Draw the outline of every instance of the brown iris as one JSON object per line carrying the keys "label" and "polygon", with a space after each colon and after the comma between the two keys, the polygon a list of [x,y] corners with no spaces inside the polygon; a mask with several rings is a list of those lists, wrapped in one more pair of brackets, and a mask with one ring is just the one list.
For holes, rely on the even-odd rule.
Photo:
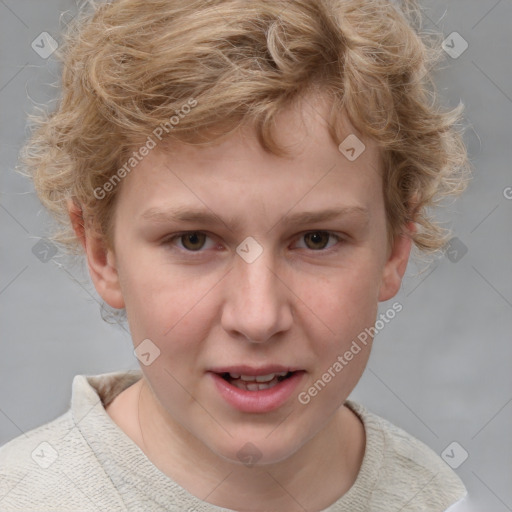
{"label": "brown iris", "polygon": [[206,235],[204,233],[194,232],[192,233],[185,234],[180,237],[183,245],[187,250],[194,251],[200,250],[204,244],[206,239]]}
{"label": "brown iris", "polygon": [[305,242],[309,249],[324,249],[327,245],[329,240],[330,234],[326,232],[313,232],[305,234],[304,237]]}

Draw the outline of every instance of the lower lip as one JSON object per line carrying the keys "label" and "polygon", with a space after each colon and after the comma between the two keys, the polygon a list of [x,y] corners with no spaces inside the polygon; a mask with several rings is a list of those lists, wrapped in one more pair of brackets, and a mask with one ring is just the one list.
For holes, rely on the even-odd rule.
{"label": "lower lip", "polygon": [[218,374],[210,372],[210,374],[214,380],[217,389],[221,395],[232,407],[243,412],[252,413],[264,413],[272,411],[278,408],[286,402],[297,388],[304,374],[304,371],[296,371],[289,377],[270,388],[257,391],[251,391],[243,390],[229,383]]}

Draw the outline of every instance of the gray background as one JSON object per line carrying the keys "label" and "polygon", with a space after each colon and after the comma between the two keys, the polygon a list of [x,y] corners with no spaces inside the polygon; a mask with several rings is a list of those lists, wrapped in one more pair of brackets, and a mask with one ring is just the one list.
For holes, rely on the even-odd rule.
{"label": "gray background", "polygon": [[[439,88],[447,105],[456,106],[461,100],[466,106],[466,142],[475,171],[473,181],[463,197],[450,205],[442,214],[468,252],[461,258],[442,254],[425,272],[419,273],[422,266],[411,262],[400,295],[380,309],[385,310],[396,300],[403,304],[403,311],[378,334],[368,369],[351,397],[398,425],[440,453],[455,440],[459,445],[452,454],[458,459],[465,448],[470,457],[456,470],[467,486],[476,509],[499,512],[512,509],[512,373],[510,367],[512,352],[512,226],[512,171],[512,58],[512,0],[423,0],[427,28],[437,28],[447,36],[456,30],[469,44],[468,49],[458,58],[447,57],[444,68],[438,75]],[[30,181],[14,173],[18,152],[26,135],[26,116],[34,104],[45,104],[57,94],[58,69],[52,58],[43,59],[30,46],[43,30],[59,40],[59,16],[62,11],[77,12],[76,0],[0,0],[0,230],[0,348],[0,444],[60,415],[69,407],[72,376],[138,368],[128,333],[121,327],[108,325],[100,318],[100,306],[83,266],[72,266],[57,255],[45,263],[32,253],[33,246],[48,233],[49,220],[34,193]]]}

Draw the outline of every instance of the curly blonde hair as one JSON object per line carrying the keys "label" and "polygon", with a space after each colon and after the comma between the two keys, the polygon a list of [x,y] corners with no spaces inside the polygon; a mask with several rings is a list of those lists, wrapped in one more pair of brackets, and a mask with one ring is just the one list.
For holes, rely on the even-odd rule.
{"label": "curly blonde hair", "polygon": [[[319,91],[333,102],[328,126],[334,143],[342,142],[341,115],[344,110],[355,128],[380,144],[384,168],[384,192],[389,236],[393,239],[411,219],[419,229],[410,235],[419,250],[430,253],[444,246],[449,234],[427,211],[447,196],[458,194],[466,187],[469,165],[459,123],[463,106],[447,111],[439,106],[431,72],[442,56],[440,35],[422,30],[420,10],[414,0],[400,3],[383,0],[116,0],[98,4],[72,24],[59,51],[63,63],[62,96],[54,113],[41,115],[23,154],[24,166],[34,181],[39,198],[61,226],[53,238],[71,250],[80,247],[69,218],[67,204],[70,198],[81,208],[85,219],[91,217],[109,242],[118,186],[107,187],[135,148],[148,141],[148,136],[165,127],[164,135],[172,140],[202,144],[221,139],[243,123],[254,123],[262,148],[276,155],[287,154],[272,135],[275,116],[309,91]],[[191,98],[196,103],[181,116]],[[104,192],[100,200],[94,192],[100,188]]]}

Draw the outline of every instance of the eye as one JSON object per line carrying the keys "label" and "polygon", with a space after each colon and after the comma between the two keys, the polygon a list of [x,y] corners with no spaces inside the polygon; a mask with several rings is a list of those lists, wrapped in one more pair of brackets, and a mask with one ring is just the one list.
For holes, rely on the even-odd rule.
{"label": "eye", "polygon": [[[342,240],[340,236],[334,234],[326,231],[315,231],[306,233],[301,236],[305,243],[302,247],[298,246],[300,248],[305,248],[316,251],[320,251],[328,249],[334,245],[338,242]],[[329,245],[329,240],[332,238],[335,241]]]}
{"label": "eye", "polygon": [[[197,231],[187,232],[177,234],[166,239],[163,243],[166,245],[176,246],[179,250],[199,253],[203,250],[210,249],[215,247],[215,242],[205,233]],[[327,231],[312,231],[302,235],[294,247],[301,248],[319,252],[328,250],[344,239],[338,235]],[[301,245],[301,240],[305,241]]]}
{"label": "eye", "polygon": [[[166,240],[164,243],[174,245],[177,241],[178,248],[186,251],[193,252],[198,252],[202,249],[212,248],[214,245],[214,243],[205,233],[199,232],[189,232],[185,233],[178,234]],[[208,239],[210,242],[210,246],[205,246]]]}

